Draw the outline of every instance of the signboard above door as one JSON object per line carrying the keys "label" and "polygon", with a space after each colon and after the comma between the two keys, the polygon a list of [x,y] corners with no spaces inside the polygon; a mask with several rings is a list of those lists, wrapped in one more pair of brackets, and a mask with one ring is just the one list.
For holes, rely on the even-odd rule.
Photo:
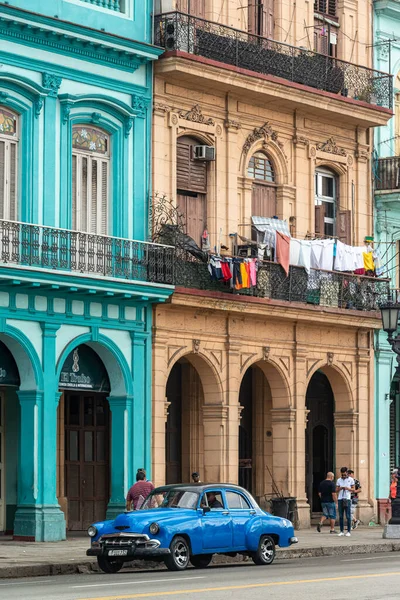
{"label": "signboard above door", "polygon": [[71,389],[88,390],[105,393],[109,393],[111,389],[108,375],[104,365],[100,358],[94,350],[87,345],[83,344],[74,349],[68,356],[64,364],[60,375],[59,386],[60,389]]}

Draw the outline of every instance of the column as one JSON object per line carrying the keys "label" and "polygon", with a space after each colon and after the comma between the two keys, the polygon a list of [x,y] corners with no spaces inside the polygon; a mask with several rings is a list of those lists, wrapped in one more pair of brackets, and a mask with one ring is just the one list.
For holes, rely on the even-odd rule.
{"label": "column", "polygon": [[[132,344],[132,371],[134,390],[132,413],[132,426],[131,447],[130,451],[133,458],[130,478],[133,483],[137,468],[145,468],[149,480],[151,476],[151,441],[152,419],[151,376],[151,345],[149,335],[145,333],[131,332]],[[151,306],[144,310],[151,311]]]}
{"label": "column", "polygon": [[134,482],[133,477],[131,447],[130,443],[132,438],[132,412],[133,398],[128,396],[122,397],[109,397],[108,399],[112,416],[111,423],[111,495],[107,510],[106,519],[113,519],[125,509],[126,496],[129,488]]}
{"label": "column", "polygon": [[204,437],[204,482],[226,481],[226,430],[228,415],[228,407],[224,405],[206,404],[202,408],[203,415]]}
{"label": "column", "polygon": [[147,140],[148,137],[146,123],[146,113],[142,112],[135,118],[133,130],[134,137],[133,162],[134,166],[133,183],[133,187],[135,195],[135,208],[133,216],[133,239],[138,240],[143,240],[147,239],[148,231],[148,193],[148,168],[149,150]]}
{"label": "column", "polygon": [[[226,369],[221,378],[224,386],[223,395],[226,399],[229,410],[226,426],[226,442],[227,446],[226,450],[227,462],[226,466],[225,481],[236,484],[238,483],[239,463],[239,431],[240,419],[242,408],[239,403],[239,395],[241,379],[240,366],[240,350],[242,342],[238,340],[233,339],[233,336],[229,336],[229,340],[226,344],[226,353],[222,360],[226,365]],[[229,330],[229,315],[227,318],[227,330]]]}
{"label": "column", "polygon": [[154,398],[153,407],[153,425],[152,429],[153,437],[152,441],[153,459],[152,480],[155,485],[161,485],[165,483],[166,466],[165,463],[165,448],[166,424],[169,404],[166,395],[166,374],[168,369],[167,358],[168,338],[157,333],[157,329],[155,329],[153,344],[153,394]]}

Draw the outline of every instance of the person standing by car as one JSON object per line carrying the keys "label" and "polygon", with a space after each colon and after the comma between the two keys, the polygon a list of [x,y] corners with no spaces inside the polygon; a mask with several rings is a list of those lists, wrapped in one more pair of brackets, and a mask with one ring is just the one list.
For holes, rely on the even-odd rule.
{"label": "person standing by car", "polygon": [[351,495],[351,509],[352,529],[356,529],[361,522],[355,517],[355,511],[357,507],[359,500],[358,496],[362,491],[361,484],[359,480],[355,478],[353,470],[349,469],[348,472],[348,476],[354,478],[354,483],[355,491]]}
{"label": "person standing by car", "polygon": [[[344,536],[351,537],[351,493],[354,492],[354,479],[348,476],[348,471],[347,467],[341,467],[341,476],[336,483],[336,491],[338,494],[338,505],[340,529],[339,536]],[[344,514],[346,514],[348,531],[344,535]]]}
{"label": "person standing by car", "polygon": [[193,472],[191,476],[192,478],[193,483],[202,483],[200,479],[200,477],[199,473],[195,472]]}
{"label": "person standing by car", "polygon": [[126,508],[128,511],[140,509],[144,501],[149,494],[154,490],[154,486],[152,482],[146,480],[146,475],[144,470],[138,470],[136,476],[136,483],[129,489],[126,500]]}
{"label": "person standing by car", "polygon": [[323,515],[317,527],[317,531],[321,533],[321,527],[325,519],[329,519],[330,525],[330,533],[335,534],[336,508],[337,498],[336,487],[334,480],[334,473],[328,472],[325,480],[322,481],[319,486],[319,490],[318,494],[321,500]]}

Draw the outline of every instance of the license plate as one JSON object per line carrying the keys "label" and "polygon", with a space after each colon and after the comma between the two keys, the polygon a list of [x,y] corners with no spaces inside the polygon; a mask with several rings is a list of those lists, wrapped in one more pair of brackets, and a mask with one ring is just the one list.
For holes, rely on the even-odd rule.
{"label": "license plate", "polygon": [[126,549],[118,549],[116,550],[108,550],[108,556],[125,556],[128,554],[128,550]]}

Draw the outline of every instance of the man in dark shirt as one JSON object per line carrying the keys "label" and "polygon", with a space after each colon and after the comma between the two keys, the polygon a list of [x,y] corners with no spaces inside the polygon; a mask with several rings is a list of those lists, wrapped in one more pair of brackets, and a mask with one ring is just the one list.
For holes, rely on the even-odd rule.
{"label": "man in dark shirt", "polygon": [[321,527],[326,518],[330,520],[330,533],[334,535],[335,531],[334,529],[336,518],[336,507],[337,499],[336,486],[334,482],[334,473],[328,472],[325,480],[320,483],[319,490],[319,496],[321,500],[321,504],[323,513],[320,522],[317,526],[317,531],[321,533]]}

